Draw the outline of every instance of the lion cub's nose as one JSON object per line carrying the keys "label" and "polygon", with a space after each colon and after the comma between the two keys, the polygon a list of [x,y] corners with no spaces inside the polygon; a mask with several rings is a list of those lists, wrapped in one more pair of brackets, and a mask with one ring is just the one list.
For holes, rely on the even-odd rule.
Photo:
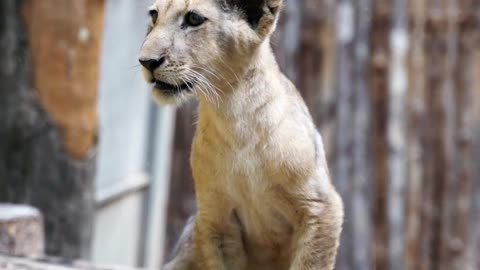
{"label": "lion cub's nose", "polygon": [[158,59],[146,59],[140,58],[139,60],[140,64],[148,70],[153,73],[155,69],[156,69],[162,65],[165,61],[165,57],[162,57]]}

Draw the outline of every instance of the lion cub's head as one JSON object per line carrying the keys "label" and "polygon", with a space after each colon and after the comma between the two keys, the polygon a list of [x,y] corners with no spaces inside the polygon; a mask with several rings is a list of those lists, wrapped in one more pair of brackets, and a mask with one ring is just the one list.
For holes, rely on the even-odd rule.
{"label": "lion cub's head", "polygon": [[281,0],[156,0],[149,12],[151,19],[147,35],[144,42],[139,60],[147,80],[153,84],[153,93],[157,101],[164,103],[179,103],[188,97],[198,94],[213,99],[220,94],[221,88],[232,84],[242,71],[242,67],[247,66],[257,48],[266,40],[274,29]]}

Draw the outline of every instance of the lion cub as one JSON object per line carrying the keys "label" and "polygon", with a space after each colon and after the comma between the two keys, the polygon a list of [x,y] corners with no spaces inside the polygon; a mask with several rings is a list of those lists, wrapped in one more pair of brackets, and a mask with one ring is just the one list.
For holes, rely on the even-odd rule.
{"label": "lion cub", "polygon": [[156,99],[163,103],[179,103],[195,95],[199,100],[198,124],[192,148],[191,163],[195,183],[198,212],[186,228],[174,259],[164,268],[171,269],[252,270],[298,270],[305,269],[333,270],[343,219],[343,203],[330,181],[321,138],[301,97],[294,86],[280,71],[271,49],[269,40],[276,24],[283,0],[157,0],[150,9],[151,23],[141,51],[140,62]]}

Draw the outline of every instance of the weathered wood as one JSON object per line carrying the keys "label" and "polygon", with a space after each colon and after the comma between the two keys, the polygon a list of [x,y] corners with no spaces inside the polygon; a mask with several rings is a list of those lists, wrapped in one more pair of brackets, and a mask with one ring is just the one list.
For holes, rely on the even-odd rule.
{"label": "weathered wood", "polygon": [[446,147],[444,143],[447,121],[445,108],[443,102],[443,96],[451,90],[448,87],[448,81],[450,77],[448,73],[447,67],[451,59],[448,58],[448,43],[446,39],[445,31],[448,27],[447,22],[444,18],[444,11],[441,4],[435,1],[429,1],[427,5],[426,43],[427,65],[429,68],[426,75],[427,79],[426,84],[427,116],[431,121],[429,128],[425,130],[426,134],[425,148],[427,153],[426,160],[425,180],[428,187],[425,203],[428,207],[423,210],[424,227],[422,233],[426,233],[422,243],[427,243],[422,251],[422,269],[439,269],[442,260],[440,252],[443,242],[441,238],[442,226],[442,209],[444,190],[447,176],[443,170],[447,166],[446,153]]}
{"label": "weathered wood", "polygon": [[388,244],[387,211],[387,184],[386,182],[388,171],[387,118],[389,105],[388,92],[388,82],[390,57],[389,42],[389,38],[391,22],[391,5],[390,1],[378,0],[373,1],[372,30],[370,36],[371,56],[369,70],[370,68],[370,89],[372,124],[372,155],[373,163],[372,167],[373,189],[373,201],[372,212],[373,210],[374,241],[373,245],[374,269],[388,269]]}
{"label": "weathered wood", "polygon": [[[464,74],[463,68],[460,64],[459,37],[459,8],[458,1],[447,1],[442,10],[446,28],[443,31],[445,35],[444,40],[447,49],[444,59],[446,60],[442,76],[444,79],[440,95],[443,99],[442,103],[444,115],[444,128],[442,142],[444,146],[444,158],[445,166],[443,170],[444,177],[443,189],[441,196],[440,222],[441,230],[438,237],[440,244],[437,248],[438,258],[440,261],[437,267],[442,270],[455,269],[465,269],[465,266],[461,267],[455,266],[455,256],[451,256],[452,241],[451,229],[456,226],[458,221],[454,219],[455,200],[458,184],[461,180],[458,177],[458,150],[456,142],[457,138],[457,116],[459,112],[459,108],[456,103],[456,97],[459,92],[463,91],[457,83],[456,73]],[[457,247],[453,249],[460,251]]]}
{"label": "weathered wood", "polygon": [[[355,18],[353,1],[349,0],[338,1],[337,12],[337,60],[335,81],[336,81],[337,106],[335,107],[336,113],[337,124],[335,132],[337,135],[335,142],[335,158],[332,170],[334,181],[340,195],[344,198],[352,196],[352,190],[351,179],[353,175],[353,162],[352,158],[353,154],[352,149],[354,141],[354,128],[352,116],[353,98],[353,69],[354,63],[352,63],[355,33]],[[340,246],[337,262],[337,268],[340,270],[347,270],[353,267],[353,229],[353,223],[349,222],[344,225],[341,240],[344,244]],[[353,215],[352,201],[344,201],[345,215],[349,217]]]}
{"label": "weathered wood", "polygon": [[421,211],[424,200],[423,194],[424,190],[423,183],[424,165],[423,136],[426,107],[425,100],[425,72],[426,68],[425,59],[425,22],[426,0],[409,0],[410,34],[409,66],[408,71],[409,83],[409,87],[407,99],[407,106],[408,116],[407,125],[408,131],[407,135],[408,141],[407,149],[408,161],[408,178],[406,199],[405,244],[405,269],[421,269],[419,265],[419,260],[422,244],[420,232],[421,226]]}
{"label": "weathered wood", "polygon": [[391,58],[389,69],[389,85],[388,89],[389,105],[387,125],[388,157],[388,186],[387,184],[388,204],[388,226],[389,270],[402,270],[405,266],[404,262],[405,244],[405,196],[407,173],[407,135],[406,126],[407,112],[405,109],[406,105],[408,84],[407,69],[407,65],[409,41],[409,32],[407,28],[407,5],[406,0],[394,0],[392,4],[392,26],[389,34]]}
{"label": "weathered wood", "polygon": [[[480,224],[480,196],[474,195],[472,199],[473,205],[471,210],[473,216],[471,222],[471,235],[469,238],[469,244],[468,259],[471,269],[480,269],[480,256],[478,256],[478,250],[480,250]],[[480,46],[477,46],[474,51],[473,56],[473,74],[474,74],[472,87],[473,87],[473,102],[474,110],[473,114],[475,119],[480,119]],[[480,123],[476,122],[472,127],[473,133],[473,161],[478,163],[480,160]],[[480,166],[476,166],[473,170],[473,194],[480,194]],[[480,25],[480,17],[476,24],[476,25]]]}
{"label": "weathered wood", "polygon": [[475,103],[474,91],[475,87],[475,51],[480,32],[478,28],[478,19],[474,17],[480,14],[476,9],[480,8],[480,2],[468,1],[457,1],[450,3],[449,10],[454,13],[448,17],[455,24],[456,52],[457,50],[456,68],[452,70],[453,97],[452,106],[456,108],[455,112],[452,116],[451,133],[452,140],[451,147],[454,152],[449,155],[452,164],[447,173],[452,176],[447,181],[444,215],[443,247],[442,254],[444,261],[442,265],[443,269],[468,269],[473,266],[468,258],[471,229],[472,207],[473,200],[469,199],[475,196],[473,189],[474,173],[474,158],[473,153],[475,125]]}
{"label": "weathered wood", "polygon": [[0,253],[7,254],[14,256],[42,256],[44,253],[44,237],[43,220],[40,212],[36,209],[28,206],[5,204],[0,204]]}
{"label": "weathered wood", "polygon": [[372,219],[372,201],[371,196],[372,192],[372,183],[371,134],[371,121],[372,117],[369,91],[370,85],[368,68],[371,55],[370,44],[370,37],[372,17],[372,0],[360,0],[354,1],[355,11],[355,34],[353,59],[354,63],[353,78],[353,108],[351,116],[353,120],[353,156],[352,189],[352,217],[351,217],[353,241],[352,249],[353,263],[355,269],[362,270],[371,270],[373,266],[373,259],[371,255],[372,242],[372,238],[374,231]]}

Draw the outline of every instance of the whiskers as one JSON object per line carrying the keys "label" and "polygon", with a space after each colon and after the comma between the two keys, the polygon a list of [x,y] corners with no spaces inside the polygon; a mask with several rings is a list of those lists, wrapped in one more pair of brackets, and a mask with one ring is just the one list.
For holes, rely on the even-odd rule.
{"label": "whiskers", "polygon": [[220,82],[224,82],[231,88],[232,92],[234,89],[233,85],[222,75],[214,70],[212,70],[199,66],[194,66],[194,68],[197,68],[209,74],[219,81]]}
{"label": "whiskers", "polygon": [[[216,59],[217,63],[221,65],[222,65],[223,68],[227,68],[223,71],[226,71],[230,73],[235,77],[236,82],[239,82],[240,80],[239,76],[237,74],[230,65],[226,63],[224,59],[221,58],[223,57],[214,57],[212,54],[208,53],[207,53],[210,57]],[[222,78],[224,78],[223,75]],[[228,82],[227,79],[226,81]],[[214,69],[215,71],[215,68]]]}
{"label": "whiskers", "polygon": [[[196,71],[191,68],[185,75],[186,80],[194,82],[197,86],[197,89],[206,97],[208,101],[218,106],[222,99],[223,91],[213,84],[207,77]],[[195,66],[195,67],[200,69],[210,74],[211,71],[209,71],[206,69]],[[185,79],[181,79],[184,81],[185,83]],[[192,90],[190,87],[189,85],[189,89]]]}
{"label": "whiskers", "polygon": [[[216,82],[228,87],[233,91],[235,90],[235,86],[233,84],[240,82],[240,78],[228,64],[222,59],[217,59],[222,68],[225,68],[220,72],[214,67],[208,67],[197,65],[192,65],[186,77],[192,78],[200,85],[199,90],[205,95],[207,99],[218,104],[219,101],[222,101],[222,97],[225,93],[218,87],[207,78],[208,77],[215,80]],[[204,73],[206,75],[202,75],[200,72]],[[225,76],[229,77],[230,79],[226,78]],[[233,78],[231,78],[233,74]]]}

